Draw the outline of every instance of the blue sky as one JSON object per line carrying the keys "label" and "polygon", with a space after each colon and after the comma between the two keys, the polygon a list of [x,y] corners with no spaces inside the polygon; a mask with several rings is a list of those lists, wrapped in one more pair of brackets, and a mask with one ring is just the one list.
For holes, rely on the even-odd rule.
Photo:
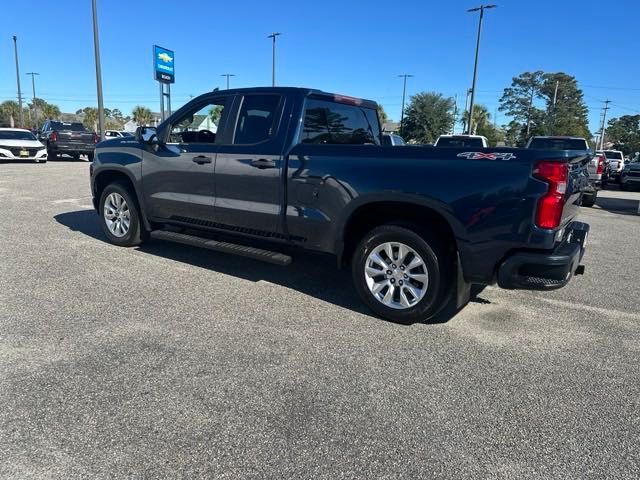
{"label": "blue sky", "polygon": [[[464,93],[471,81],[478,14],[465,13],[478,2],[453,0],[437,2],[413,0],[395,2],[371,0],[328,0],[321,2],[278,0],[265,1],[161,0],[98,0],[105,106],[128,113],[138,103],[159,111],[158,87],[152,76],[151,46],[155,43],[176,51],[176,82],[172,87],[174,109],[200,93],[225,85],[221,73],[234,73],[233,87],[269,85],[271,80],[271,43],[265,36],[272,31],[282,32],[277,49],[277,81],[278,85],[306,86],[373,99],[381,103],[394,120],[400,117],[402,84],[397,75],[405,72],[416,76],[408,80],[408,94],[424,91],[437,91],[449,96],[458,95],[459,105],[464,106]],[[640,112],[640,64],[638,60],[640,1],[612,0],[606,2],[567,0],[528,2],[520,0],[495,0],[499,7],[487,12],[484,25],[476,100],[487,106],[493,115],[503,88],[509,85],[512,77],[526,70],[564,71],[577,77],[590,110],[591,130],[596,130],[603,99],[612,99],[610,117]],[[16,98],[12,33],[18,36],[23,95],[31,98],[30,71],[37,71],[37,95],[69,112],[96,104],[90,0],[16,0],[4,2],[0,19],[0,101]],[[507,119],[498,111],[499,125]]]}

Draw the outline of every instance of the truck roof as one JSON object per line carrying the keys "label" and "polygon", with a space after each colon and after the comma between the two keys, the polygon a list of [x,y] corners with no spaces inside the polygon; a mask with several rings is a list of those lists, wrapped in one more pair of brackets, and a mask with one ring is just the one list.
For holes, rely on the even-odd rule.
{"label": "truck roof", "polygon": [[[371,100],[339,94],[331,93],[316,89],[300,87],[251,87],[247,88],[237,88],[226,90],[222,90],[216,91],[216,93],[233,94],[268,93],[293,94],[301,94],[307,96],[311,96],[336,102],[362,106],[369,108],[377,108],[377,102]],[[209,92],[203,95],[209,95]]]}

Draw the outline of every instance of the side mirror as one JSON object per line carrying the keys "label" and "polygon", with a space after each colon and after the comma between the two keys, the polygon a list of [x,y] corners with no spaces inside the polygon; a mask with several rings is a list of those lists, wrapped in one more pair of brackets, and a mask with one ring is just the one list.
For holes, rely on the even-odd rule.
{"label": "side mirror", "polygon": [[151,145],[158,144],[157,131],[155,127],[141,126],[136,129],[135,138],[140,142]]}

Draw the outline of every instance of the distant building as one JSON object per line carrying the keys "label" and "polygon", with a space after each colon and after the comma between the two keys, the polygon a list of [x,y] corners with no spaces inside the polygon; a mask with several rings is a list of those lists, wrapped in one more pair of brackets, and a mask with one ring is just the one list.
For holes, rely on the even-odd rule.
{"label": "distant building", "polygon": [[400,128],[400,124],[397,122],[384,122],[382,126],[382,131],[386,133],[394,133],[398,132]]}

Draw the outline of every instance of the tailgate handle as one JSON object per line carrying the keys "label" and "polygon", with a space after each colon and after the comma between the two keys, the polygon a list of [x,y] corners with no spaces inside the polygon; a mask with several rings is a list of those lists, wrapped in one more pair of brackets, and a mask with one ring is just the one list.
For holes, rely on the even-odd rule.
{"label": "tailgate handle", "polygon": [[251,166],[261,169],[274,168],[276,167],[276,162],[272,160],[262,159],[258,159],[256,160],[252,160],[251,162]]}
{"label": "tailgate handle", "polygon": [[196,163],[201,165],[203,164],[212,163],[212,161],[211,157],[203,156],[195,156],[197,157],[193,157],[192,161]]}

